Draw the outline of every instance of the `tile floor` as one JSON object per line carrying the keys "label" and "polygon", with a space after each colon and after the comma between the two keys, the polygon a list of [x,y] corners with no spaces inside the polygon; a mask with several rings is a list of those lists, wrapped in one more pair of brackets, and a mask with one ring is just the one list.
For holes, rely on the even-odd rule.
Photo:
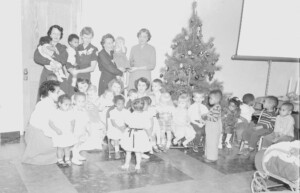
{"label": "tile floor", "polygon": [[228,150],[224,149],[219,152],[220,158],[216,164],[209,164],[202,162],[201,156],[204,152],[195,153],[190,150],[185,151],[176,149],[172,149],[166,153],[155,154],[148,160],[142,162],[142,171],[138,174],[133,171],[134,166],[132,161],[132,168],[128,173],[119,169],[124,160],[119,160],[109,159],[106,151],[95,151],[83,152],[87,159],[83,166],[73,166],[66,168],[60,168],[56,165],[40,166],[29,165],[20,163],[20,159],[25,146],[23,137],[19,137],[18,134],[10,133],[12,134],[1,134],[0,157],[0,193],[103,193],[107,192],[122,193],[177,193],[175,192],[185,193],[251,193],[250,184],[254,170],[253,157],[247,158],[242,158],[237,155],[237,149]]}

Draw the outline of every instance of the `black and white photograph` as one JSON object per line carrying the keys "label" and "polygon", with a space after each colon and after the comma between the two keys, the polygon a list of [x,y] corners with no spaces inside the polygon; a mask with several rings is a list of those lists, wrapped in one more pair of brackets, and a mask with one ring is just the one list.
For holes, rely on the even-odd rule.
{"label": "black and white photograph", "polygon": [[300,193],[300,139],[299,135],[300,77],[300,0],[6,0],[0,8],[1,36],[3,45],[0,49],[2,68],[0,72],[0,187],[0,193],[258,193],[263,192]]}

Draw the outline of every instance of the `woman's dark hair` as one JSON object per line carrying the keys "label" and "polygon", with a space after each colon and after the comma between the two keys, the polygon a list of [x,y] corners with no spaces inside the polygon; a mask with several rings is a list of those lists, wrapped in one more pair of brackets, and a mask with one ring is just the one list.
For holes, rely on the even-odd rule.
{"label": "woman's dark hair", "polygon": [[53,39],[49,36],[44,36],[39,39],[39,43],[38,46],[41,46],[45,44],[50,44],[52,40]]}
{"label": "woman's dark hair", "polygon": [[117,102],[117,101],[122,100],[125,104],[125,98],[121,95],[118,95],[114,96],[113,102],[114,102],[115,105]]}
{"label": "woman's dark hair", "polygon": [[147,88],[146,90],[148,90],[150,86],[150,81],[147,79],[143,77],[140,78],[136,80],[135,80],[134,84],[137,91],[138,90],[138,86],[137,88],[139,82],[142,82],[146,84]]}
{"label": "woman's dark hair", "polygon": [[50,27],[47,33],[47,34],[50,38],[53,28],[55,28],[59,30],[61,34],[60,35],[60,39],[64,38],[63,37],[63,28],[58,25],[54,25]]}
{"label": "woman's dark hair", "polygon": [[133,110],[136,111],[141,111],[139,112],[143,111],[144,107],[144,102],[145,104],[144,100],[143,100],[140,98],[133,100],[132,105]]}
{"label": "woman's dark hair", "polygon": [[106,39],[112,39],[114,42],[115,40],[113,36],[114,35],[109,34],[107,34],[103,36],[100,43],[104,49],[104,46]]}
{"label": "woman's dark hair", "polygon": [[149,105],[153,104],[152,103],[152,99],[148,96],[145,96],[141,98],[143,101]]}
{"label": "woman's dark hair", "polygon": [[68,43],[72,41],[74,39],[78,39],[79,41],[79,36],[75,34],[70,34],[68,37]]}
{"label": "woman's dark hair", "polygon": [[54,92],[56,87],[59,87],[60,85],[61,84],[57,81],[51,80],[47,81],[46,81],[41,84],[39,88],[39,97],[43,98],[48,97],[49,93],[49,91],[52,92]]}
{"label": "woman's dark hair", "polygon": [[64,94],[58,97],[58,103],[62,103],[67,100],[70,100],[71,102],[71,98],[68,96],[70,95]]}
{"label": "woman's dark hair", "polygon": [[150,41],[151,37],[151,34],[149,30],[145,28],[141,28],[143,29],[139,30],[138,34],[137,32],[137,37],[139,37],[141,33],[146,33],[148,37],[148,40],[146,41]]}

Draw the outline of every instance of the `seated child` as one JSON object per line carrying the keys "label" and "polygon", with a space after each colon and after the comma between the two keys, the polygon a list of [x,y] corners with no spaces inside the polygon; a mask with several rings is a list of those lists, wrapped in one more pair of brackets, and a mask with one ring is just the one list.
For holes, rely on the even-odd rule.
{"label": "seated child", "polygon": [[179,141],[183,138],[185,138],[185,139],[182,143],[182,144],[186,148],[188,143],[192,141],[195,137],[195,132],[193,128],[190,124],[189,118],[188,115],[188,109],[190,101],[190,97],[186,94],[181,94],[178,99],[178,104],[173,114],[173,133],[175,137],[173,140],[173,145],[177,145]]}
{"label": "seated child", "polygon": [[[240,102],[238,98],[236,97],[234,97],[229,100],[228,105],[223,111],[222,119],[223,129],[223,133],[226,135],[225,144],[227,148],[232,148],[232,146],[230,140],[232,136],[233,132],[236,127],[237,122],[240,115]],[[218,148],[221,149],[223,148],[223,135],[221,135]]]}
{"label": "seated child", "polygon": [[115,97],[117,95],[122,95],[123,89],[124,89],[124,85],[122,81],[119,79],[115,79],[111,80],[108,84],[108,89],[112,91]]}
{"label": "seated child", "polygon": [[163,83],[160,79],[154,79],[152,82],[152,88],[151,86],[152,91],[152,95],[153,94],[155,98],[154,99],[156,100],[153,100],[153,104],[154,106],[159,103],[160,98],[161,94],[162,87]]}
{"label": "seated child", "polygon": [[107,135],[108,139],[111,139],[111,142],[114,147],[115,151],[115,159],[120,159],[119,144],[120,141],[124,133],[126,127],[125,122],[125,120],[129,113],[129,111],[124,108],[125,99],[124,98],[122,95],[116,95],[113,100],[115,107],[114,109],[110,111],[110,123],[108,123],[108,128]]}
{"label": "seated child", "polygon": [[264,137],[263,139],[262,148],[266,148],[275,143],[281,142],[284,141],[290,141],[295,138],[294,137],[294,127],[295,121],[293,117],[291,115],[292,112],[294,107],[292,103],[288,102],[284,102],[280,108],[279,114],[276,118],[274,132]]}
{"label": "seated child", "polygon": [[58,81],[63,82],[63,78],[67,78],[66,74],[68,74],[67,70],[66,69],[64,65],[64,67],[58,62],[54,60],[54,53],[59,54],[58,51],[55,46],[51,45],[52,38],[48,36],[42,36],[39,41],[38,50],[42,56],[50,60],[50,65],[45,65],[45,68],[48,70],[54,72],[57,77]]}
{"label": "seated child", "polygon": [[253,107],[255,102],[255,98],[253,94],[249,93],[248,93],[244,95],[242,99],[243,103],[240,106],[241,111],[239,120],[238,121],[236,128],[236,134],[238,142],[239,145],[242,139],[242,135],[243,131],[249,127],[254,122],[251,122],[252,118],[252,116],[255,111]]}
{"label": "seated child", "polygon": [[78,92],[74,94],[74,101],[73,112],[75,117],[75,121],[74,134],[77,141],[73,148],[72,153],[73,155],[72,159],[72,163],[76,165],[83,165],[82,161],[86,161],[86,158],[79,154],[82,149],[81,150],[82,145],[86,142],[89,136],[88,129],[87,131],[87,126],[89,122],[89,117],[88,115],[85,107],[86,103],[86,96],[84,93]]}
{"label": "seated child", "polygon": [[204,114],[208,113],[208,108],[204,105],[202,104],[205,98],[205,93],[199,90],[194,90],[192,94],[194,103],[189,107],[188,112],[190,123],[194,129],[196,133],[195,139],[194,140],[195,144],[193,150],[193,151],[198,152],[198,144],[199,146],[202,142],[203,138],[205,134],[204,126],[205,122],[202,120],[201,116]]}
{"label": "seated child", "polygon": [[[54,147],[57,147],[57,162],[58,166],[62,166],[62,167],[71,165],[70,157],[71,153],[70,154],[72,146],[76,143],[76,141],[74,136],[74,132],[75,118],[71,110],[71,100],[68,95],[65,94],[58,97],[58,107],[57,112],[53,113],[52,117],[49,122],[50,127],[58,134],[52,137]],[[64,156],[66,158],[63,160]]]}
{"label": "seated child", "polygon": [[75,91],[77,92],[81,92],[85,94],[87,94],[87,91],[90,85],[91,84],[89,80],[87,79],[78,78],[76,85],[76,87]]}
{"label": "seated child", "polygon": [[276,114],[275,109],[278,105],[278,101],[277,97],[271,96],[267,96],[264,101],[263,106],[264,109],[261,111],[255,112],[254,115],[259,115],[259,119],[256,125],[255,125],[244,130],[242,136],[245,143],[249,143],[249,148],[245,149],[244,156],[248,156],[250,152],[254,151],[261,136],[264,136],[269,134],[273,132],[276,118]]}
{"label": "seated child", "polygon": [[118,69],[119,69],[124,72],[123,75],[124,80],[124,84],[125,88],[128,87],[129,79],[129,74],[128,69],[129,71],[130,67],[129,61],[126,55],[127,51],[127,49],[125,45],[125,39],[122,37],[117,37],[115,41],[114,57],[113,55],[113,57]]}
{"label": "seated child", "polygon": [[[76,59],[76,50],[79,44],[79,39],[78,35],[74,34],[70,34],[68,38],[68,42],[69,46],[67,48],[68,57],[67,62],[71,64],[74,68],[77,66]],[[71,84],[74,88],[76,85],[77,77],[74,77],[73,75],[72,80],[72,84]]]}
{"label": "seated child", "polygon": [[100,97],[100,103],[99,101],[100,105],[99,107],[100,117],[102,122],[106,123],[106,118],[108,109],[113,106],[114,106],[114,101],[113,103],[114,95],[112,91],[107,89]]}
{"label": "seated child", "polygon": [[125,108],[129,110],[132,108],[132,101],[136,99],[137,99],[137,90],[135,89],[130,89],[128,92],[127,97],[126,104]]}

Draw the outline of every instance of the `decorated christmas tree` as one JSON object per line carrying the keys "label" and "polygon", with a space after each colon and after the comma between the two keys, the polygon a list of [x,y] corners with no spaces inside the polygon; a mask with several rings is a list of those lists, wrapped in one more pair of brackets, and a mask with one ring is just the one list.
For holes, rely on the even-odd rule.
{"label": "decorated christmas tree", "polygon": [[195,89],[199,89],[208,92],[214,89],[222,89],[222,83],[213,79],[215,72],[221,70],[220,66],[216,66],[219,56],[215,51],[213,42],[214,38],[211,38],[205,43],[202,36],[202,23],[197,14],[197,2],[192,2],[192,17],[189,19],[188,28],[183,28],[181,33],[176,36],[173,41],[171,46],[172,50],[172,55],[166,54],[165,67],[161,71],[160,77],[163,78],[166,90],[172,94],[172,98],[176,100],[179,95],[184,92],[187,93],[191,93]]}

